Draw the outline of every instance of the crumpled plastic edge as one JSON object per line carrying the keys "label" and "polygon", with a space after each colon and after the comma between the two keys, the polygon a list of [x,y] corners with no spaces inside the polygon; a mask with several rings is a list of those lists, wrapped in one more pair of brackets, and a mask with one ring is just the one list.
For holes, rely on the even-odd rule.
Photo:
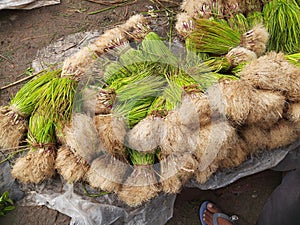
{"label": "crumpled plastic edge", "polygon": [[60,0],[3,0],[1,1],[0,2],[0,10],[3,9],[21,9],[28,10],[45,6],[60,4]]}
{"label": "crumpled plastic edge", "polygon": [[173,209],[176,195],[169,195],[162,193],[157,197],[137,208],[132,208],[121,203],[117,204],[116,201],[116,195],[110,194],[95,198],[90,198],[82,194],[81,195],[77,194],[80,190],[72,184],[67,183],[63,185],[62,191],[58,191],[62,185],[61,181],[56,180],[49,183],[45,183],[38,185],[34,185],[27,187],[33,191],[27,192],[27,196],[19,202],[19,205],[28,206],[44,205],[51,209],[56,210],[70,217],[71,217],[70,225],[116,225],[120,224],[133,225],[164,225],[173,215]]}

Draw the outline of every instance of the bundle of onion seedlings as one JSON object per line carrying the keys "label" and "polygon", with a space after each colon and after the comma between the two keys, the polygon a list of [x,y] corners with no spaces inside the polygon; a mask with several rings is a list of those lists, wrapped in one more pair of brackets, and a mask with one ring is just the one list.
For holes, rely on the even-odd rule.
{"label": "bundle of onion seedlings", "polygon": [[105,149],[103,146],[101,155],[91,162],[90,168],[86,175],[86,180],[92,187],[100,189],[105,191],[117,193],[120,189],[129,172],[129,167],[127,164],[105,151]]}
{"label": "bundle of onion seedlings", "polygon": [[179,192],[184,185],[193,175],[198,165],[197,161],[194,157],[192,153],[187,152],[180,154],[174,154],[170,155],[158,154],[160,168],[159,175],[159,183],[160,181],[162,191],[169,194],[175,194]]}
{"label": "bundle of onion seedlings", "polygon": [[290,101],[296,102],[300,100],[300,68],[291,64],[287,61],[282,53],[269,52],[269,53],[247,64],[244,68],[240,73],[241,79],[245,80],[251,83],[254,87],[265,90],[275,91],[279,91]]}
{"label": "bundle of onion seedlings", "polygon": [[245,47],[245,48],[254,52],[257,56],[258,57],[264,54],[266,50],[268,41],[269,39],[269,34],[264,26],[260,24],[256,25],[250,30],[243,34],[242,37],[241,46]]}
{"label": "bundle of onion seedlings", "polygon": [[72,183],[84,180],[87,172],[89,168],[89,164],[84,160],[76,155],[68,145],[63,145],[58,149],[57,154],[55,161],[55,168],[57,171],[67,182]]}
{"label": "bundle of onion seedlings", "polygon": [[278,148],[285,147],[297,140],[299,137],[299,131],[297,131],[297,124],[286,120],[281,119],[275,124],[268,129],[265,129],[260,126],[247,126],[241,131],[241,135],[245,141],[251,154],[264,150],[272,150]]}
{"label": "bundle of onion seedlings", "polygon": [[76,93],[76,89],[78,84],[77,80],[70,77],[57,77],[48,82],[44,87],[44,92],[42,93],[38,102],[38,106],[43,112],[45,117],[53,118],[57,129],[63,129],[59,126],[63,125],[70,120],[73,107],[74,98]]}
{"label": "bundle of onion seedlings", "polygon": [[2,107],[0,109],[0,146],[6,148],[17,147],[22,139],[25,135],[27,128],[27,117],[29,117],[33,111],[40,97],[41,93],[43,93],[44,87],[47,83],[56,77],[60,76],[61,69],[54,71],[45,71],[40,75],[25,84],[17,93],[8,106]]}
{"label": "bundle of onion seedlings", "polygon": [[24,183],[39,183],[45,180],[50,178],[54,175],[55,171],[54,167],[56,154],[55,125],[54,121],[52,117],[44,116],[44,113],[39,107],[33,114],[30,118],[29,122],[28,141],[30,146],[30,150],[25,157],[18,158],[11,172],[13,176],[19,180]]}
{"label": "bundle of onion seedlings", "polygon": [[144,38],[149,31],[148,22],[146,18],[141,15],[134,15],[128,19],[125,23],[119,26],[112,29],[108,30],[95,41],[94,43],[87,46],[76,53],[69,58],[65,60],[62,70],[63,76],[73,75],[79,77],[86,72],[99,56],[103,55],[106,52],[129,41],[134,40],[138,41]]}
{"label": "bundle of onion seedlings", "polygon": [[113,112],[119,115],[126,117],[128,125],[131,128],[140,121],[147,116],[148,109],[155,98],[162,93],[163,87],[165,86],[165,82],[162,77],[149,76],[141,79],[133,83],[129,83],[128,85],[122,87],[116,91],[117,96],[115,106],[114,104]]}
{"label": "bundle of onion seedlings", "polygon": [[[199,109],[189,97],[190,94],[185,94],[181,104],[170,112],[165,119],[164,128],[164,132],[162,132],[160,144],[160,150],[158,153],[158,157],[160,161],[160,171],[159,176],[163,191],[167,193],[175,193],[179,192],[182,186],[192,176],[198,165],[197,160],[194,158],[193,153],[197,144],[199,130],[200,128],[200,119],[205,115],[200,112],[205,112],[207,108],[203,107],[198,112]],[[186,92],[189,93],[199,93],[199,87],[193,90],[193,92]]]}
{"label": "bundle of onion seedlings", "polygon": [[126,162],[127,155],[126,153],[126,149],[124,145],[125,138],[126,132],[126,124],[123,117],[118,117],[114,114],[108,114],[106,115],[95,115],[93,119],[95,125],[97,136],[103,146],[103,150],[111,155],[117,159],[118,159],[123,162]]}
{"label": "bundle of onion seedlings", "polygon": [[138,206],[145,202],[146,202],[157,196],[160,190],[156,176],[153,166],[155,159],[155,154],[152,152],[147,153],[143,152],[139,152],[135,150],[129,149],[131,161],[133,165],[133,169],[130,175],[126,180],[122,186],[122,187],[118,193],[119,198],[130,206]]}
{"label": "bundle of onion seedlings", "polygon": [[147,116],[150,107],[155,99],[162,94],[167,84],[166,77],[174,71],[176,71],[177,59],[170,51],[157,34],[150,32],[145,38],[137,49],[130,49],[121,56],[119,64],[113,63],[109,66],[104,77],[104,79],[108,86],[106,89],[115,91],[116,97],[112,112],[120,116],[126,117],[129,128],[131,128],[140,121]]}
{"label": "bundle of onion seedlings", "polygon": [[125,140],[125,145],[132,149],[135,149],[140,152],[152,152],[159,148],[160,142],[161,144],[161,139],[164,132],[165,126],[165,122],[163,118],[156,115],[148,115],[146,118],[141,121],[130,130],[127,132]]}
{"label": "bundle of onion seedlings", "polygon": [[299,39],[300,31],[300,8],[295,0],[272,0],[263,7],[263,12],[265,23],[267,29],[270,34],[270,38],[268,48],[269,50],[273,50],[277,52],[281,51],[289,54],[298,52],[300,48],[300,43]]}
{"label": "bundle of onion seedlings", "polygon": [[[76,91],[77,81],[69,78],[54,77],[49,82],[43,85],[43,91],[39,93],[39,98],[36,104],[34,113],[30,118],[28,136],[28,141],[32,148],[38,150],[33,152],[28,153],[27,157],[19,159],[14,167],[12,174],[17,178],[23,182],[29,182],[38,183],[51,177],[54,173],[55,153],[56,155],[55,147],[56,145],[55,130],[61,131],[65,123],[67,123],[70,119],[73,107],[74,96]],[[33,170],[31,167],[37,167]],[[24,171],[21,174],[20,171]],[[32,166],[27,165],[28,163]]]}
{"label": "bundle of onion seedlings", "polygon": [[218,87],[219,88],[222,95],[221,96],[224,102],[224,109],[226,117],[234,124],[241,125],[243,125],[245,121],[248,117],[251,106],[250,101],[250,97],[253,91],[253,87],[245,82],[244,82],[240,80],[235,81],[231,81],[227,79],[224,79],[219,82]]}
{"label": "bundle of onion seedlings", "polygon": [[62,175],[64,179],[71,183],[79,181],[85,180],[85,175],[89,168],[91,162],[100,155],[101,151],[100,146],[101,146],[100,141],[98,138],[97,131],[94,124],[94,120],[90,117],[86,115],[78,113],[73,113],[71,122],[66,125],[63,130],[63,134],[65,138],[65,142],[58,150],[56,159],[55,163],[55,167],[60,175]]}
{"label": "bundle of onion seedlings", "polygon": [[[80,155],[89,163],[90,167],[84,177],[86,180],[92,187],[111,192],[116,192],[119,190],[127,172],[127,156],[126,149],[124,145],[124,138],[126,134],[126,125],[123,117],[119,117],[115,114],[97,114],[87,120],[93,120],[88,123],[90,129],[79,129],[79,133],[83,130],[84,135],[79,135],[76,139],[78,143],[77,151],[81,149]],[[84,143],[89,140],[89,145],[84,147],[79,140],[81,136],[85,137]],[[104,94],[105,89],[100,92]],[[81,126],[81,122],[77,128],[77,131],[80,125]],[[111,101],[110,97],[107,101]],[[94,143],[91,146],[90,143]]]}
{"label": "bundle of onion seedlings", "polygon": [[217,55],[223,55],[228,53],[230,49],[235,47],[239,45],[241,40],[241,35],[238,31],[233,29],[227,24],[223,22],[211,20],[201,19],[196,19],[194,26],[195,28],[189,37],[195,45],[197,51],[200,52],[209,53]]}
{"label": "bundle of onion seedlings", "polygon": [[264,24],[264,20],[263,15],[261,12],[256,12],[258,11],[254,12],[253,12],[247,15],[248,28],[254,27],[256,25],[260,24]]}
{"label": "bundle of onion seedlings", "polygon": [[228,121],[216,121],[203,127],[200,127],[199,132],[197,132],[198,137],[196,140],[196,145],[195,149],[193,153],[198,161],[198,167],[194,174],[196,179],[199,183],[205,183],[210,176],[222,165],[226,167],[229,166],[236,166],[242,163],[246,158],[248,153],[246,149],[243,148],[242,142],[240,142],[239,138],[235,129],[230,125]]}
{"label": "bundle of onion seedlings", "polygon": [[[229,73],[236,67],[247,62],[254,60],[265,52],[268,39],[268,33],[262,25],[256,25],[250,30],[250,24],[247,18],[240,14],[237,14],[228,21],[228,22],[223,19],[217,19],[211,20],[199,19],[195,20],[194,25],[195,29],[191,33],[185,44],[191,46],[191,49],[198,53],[208,53],[211,57],[204,60],[208,68],[214,71],[224,73]],[[234,74],[236,74],[235,70]]]}

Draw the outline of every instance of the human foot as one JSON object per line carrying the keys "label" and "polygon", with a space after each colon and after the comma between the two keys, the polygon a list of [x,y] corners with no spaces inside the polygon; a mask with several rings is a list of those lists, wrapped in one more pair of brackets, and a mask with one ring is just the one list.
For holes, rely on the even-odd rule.
{"label": "human foot", "polygon": [[239,219],[235,216],[230,217],[222,213],[221,212],[215,204],[206,201],[201,205],[200,212],[200,217],[202,225],[233,225],[232,221]]}

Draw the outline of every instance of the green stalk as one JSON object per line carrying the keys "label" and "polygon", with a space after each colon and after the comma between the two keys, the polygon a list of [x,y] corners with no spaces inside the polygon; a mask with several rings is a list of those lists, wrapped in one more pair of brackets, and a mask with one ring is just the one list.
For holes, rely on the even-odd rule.
{"label": "green stalk", "polygon": [[139,70],[148,66],[151,63],[147,63],[147,59],[144,56],[142,51],[140,50],[133,49],[131,48],[117,56],[121,59],[117,62],[112,62],[110,61],[108,66],[105,69],[104,77],[104,81],[109,85],[114,81],[117,79],[122,78],[128,77],[135,73]]}
{"label": "green stalk", "polygon": [[166,64],[172,65],[176,65],[178,64],[177,59],[170,50],[156,33],[152,32],[149,32],[145,37],[140,46],[144,54],[144,57],[151,62],[168,63]]}
{"label": "green stalk", "polygon": [[71,118],[71,114],[73,109],[73,105],[74,99],[76,93],[77,81],[69,78],[55,78],[46,84],[43,92],[38,103],[38,107],[39,109],[45,117],[52,118],[55,123],[63,123],[67,121]]}
{"label": "green stalk", "polygon": [[277,52],[281,51],[285,53],[290,54],[298,52],[300,48],[299,35],[300,37],[300,8],[295,0],[274,0],[265,5],[263,11],[266,27],[270,35],[268,50],[270,51],[273,50]]}
{"label": "green stalk", "polygon": [[163,78],[158,76],[149,76],[145,77],[141,76],[141,78],[137,79],[133,82],[129,82],[117,89],[115,89],[116,95],[116,102],[113,108],[113,111],[122,116],[127,117],[129,127],[133,127],[136,124],[141,120],[146,117],[149,108],[153,100],[162,93],[165,85],[165,82]]}
{"label": "green stalk", "polygon": [[136,71],[136,73],[131,73],[131,74],[124,77],[120,77],[111,82],[110,86],[109,84],[109,89],[112,89],[116,91],[121,89],[123,87],[130,84],[130,83],[134,83],[137,82],[143,78],[148,77],[153,75],[153,71],[149,70],[140,71]]}
{"label": "green stalk", "polygon": [[52,117],[48,117],[42,114],[44,112],[39,109],[37,109],[32,115],[30,118],[29,122],[29,126],[28,137],[27,139],[30,145],[34,148],[42,147],[42,145],[48,144],[52,144],[52,145],[56,142],[55,135],[55,125],[54,121]]}
{"label": "green stalk", "polygon": [[222,55],[226,54],[230,49],[235,47],[239,45],[241,38],[241,34],[237,30],[233,30],[228,24],[226,25],[222,22],[204,19],[195,19],[195,30],[191,33],[190,38],[197,51],[197,52],[212,53],[210,54]]}
{"label": "green stalk", "polygon": [[296,54],[286,55],[285,54],[285,58],[291,63],[297,66],[298,67],[300,67],[300,53],[294,53]]}
{"label": "green stalk", "polygon": [[228,22],[230,26],[233,30],[237,30],[240,34],[242,34],[248,31],[250,28],[247,18],[242,14],[237,14],[232,17],[228,19]]}
{"label": "green stalk", "polygon": [[157,97],[156,97],[150,106],[147,113],[149,115],[156,114],[160,114],[162,116],[166,116],[167,114],[166,105],[165,107],[166,103],[166,100],[164,96],[159,96]]}
{"label": "green stalk", "polygon": [[0,217],[6,215],[6,213],[15,209],[14,202],[10,199],[9,194],[9,193],[10,192],[6,191],[0,196]]}
{"label": "green stalk", "polygon": [[204,61],[204,65],[208,67],[211,70],[209,71],[220,72],[226,72],[230,70],[231,66],[231,65],[227,58],[225,57],[211,57]]}
{"label": "green stalk", "polygon": [[134,76],[135,74],[148,73],[153,73],[154,70],[156,74],[162,74],[166,67],[170,67],[175,66],[176,68],[178,64],[178,60],[161,39],[156,33],[150,31],[146,36],[142,42],[138,47],[138,49],[131,48],[119,55],[119,61],[111,63],[106,68],[104,76],[104,80],[108,85],[117,86],[123,86],[121,85],[117,85],[112,83],[116,83],[118,79],[121,80],[124,78]]}
{"label": "green stalk", "polygon": [[239,74],[247,64],[248,63],[245,62],[241,63],[232,69],[232,71],[231,71],[233,75],[237,77],[238,78],[239,78]]}
{"label": "green stalk", "polygon": [[56,70],[54,71],[47,71],[35,78],[26,83],[17,93],[10,103],[10,106],[19,111],[22,115],[22,116],[26,117],[30,116],[36,106],[36,105],[39,100],[41,95],[44,91],[46,84],[48,83],[55,78],[59,77],[61,72],[61,70]]}
{"label": "green stalk", "polygon": [[247,17],[248,25],[249,23],[249,28],[251,28],[258,24],[264,24],[264,21],[263,14],[260,12],[255,11],[255,12],[250,13]]}
{"label": "green stalk", "polygon": [[142,153],[135,150],[129,149],[130,157],[131,161],[133,165],[153,165],[155,161],[155,154],[151,153]]}

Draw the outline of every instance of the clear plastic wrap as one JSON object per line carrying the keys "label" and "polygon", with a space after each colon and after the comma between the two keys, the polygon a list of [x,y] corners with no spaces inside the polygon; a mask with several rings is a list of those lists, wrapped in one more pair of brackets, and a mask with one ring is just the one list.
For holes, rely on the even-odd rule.
{"label": "clear plastic wrap", "polygon": [[173,216],[173,207],[176,195],[171,195],[161,194],[156,198],[137,208],[132,208],[119,201],[115,194],[109,194],[98,197],[87,197],[86,192],[92,195],[93,191],[88,187],[81,184],[64,184],[58,179],[38,185],[24,185],[23,188],[27,193],[26,197],[19,203],[22,205],[44,205],[71,217],[70,225],[80,224],[81,225],[108,225],[112,224],[116,225],[120,224],[135,225],[163,225]]}

